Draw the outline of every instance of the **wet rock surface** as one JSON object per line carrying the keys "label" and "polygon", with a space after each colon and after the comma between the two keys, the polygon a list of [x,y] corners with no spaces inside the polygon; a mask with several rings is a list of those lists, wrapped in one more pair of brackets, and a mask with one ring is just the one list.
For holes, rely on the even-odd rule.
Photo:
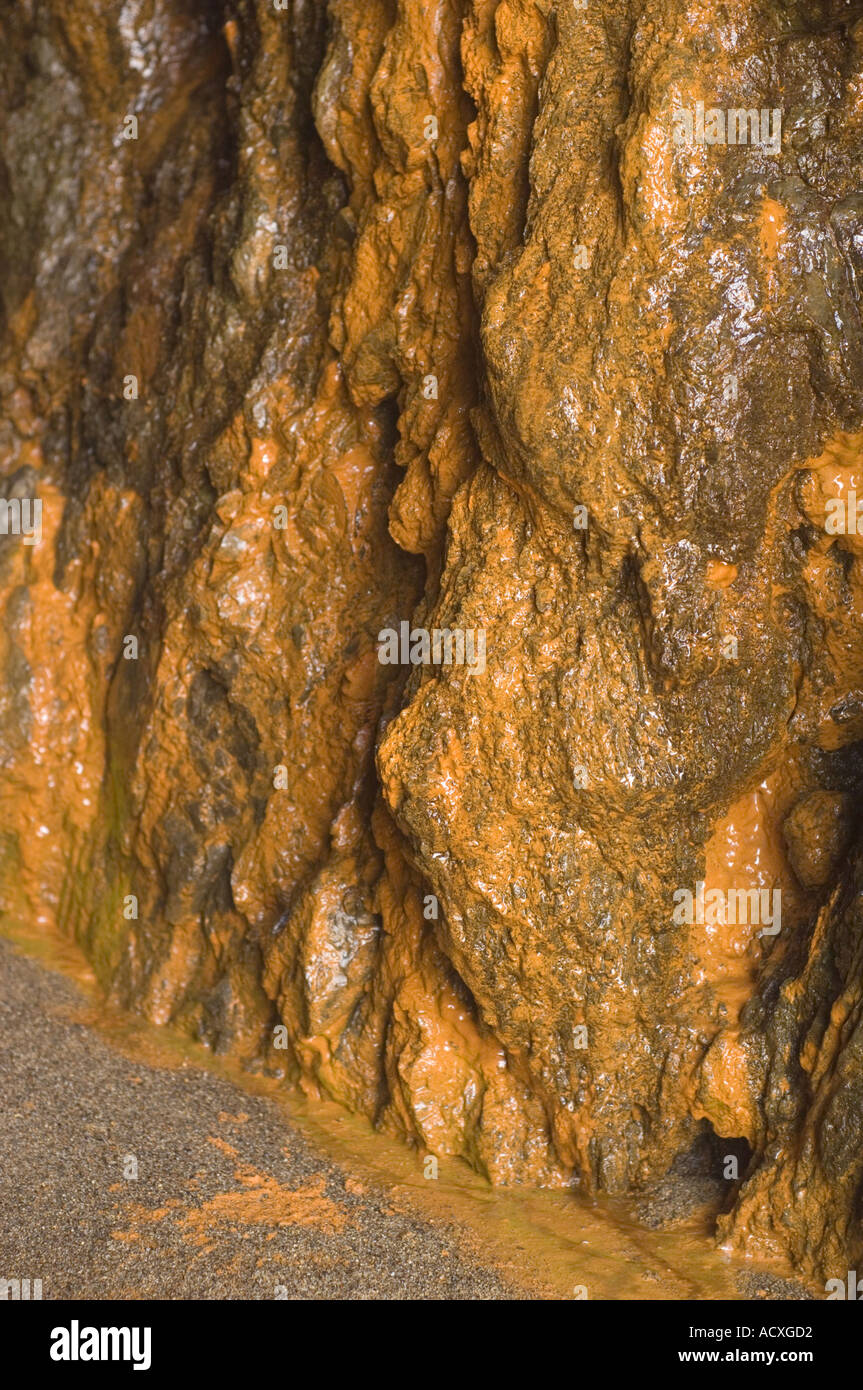
{"label": "wet rock surface", "polygon": [[[354,3],[152,0],[99,6],[56,0],[3,13],[2,493],[8,501],[41,500],[41,539],[1,535],[0,896],[6,914],[75,935],[115,1001],[356,1110],[426,1151],[461,1157],[495,1181],[655,1194],[690,1164],[716,1196],[719,1240],[748,1254],[774,1253],[808,1276],[841,1278],[861,1253],[859,794],[863,780],[863,594],[856,512],[862,442],[863,12],[855,3],[645,0]],[[482,634],[482,661],[383,660],[381,633]]]}

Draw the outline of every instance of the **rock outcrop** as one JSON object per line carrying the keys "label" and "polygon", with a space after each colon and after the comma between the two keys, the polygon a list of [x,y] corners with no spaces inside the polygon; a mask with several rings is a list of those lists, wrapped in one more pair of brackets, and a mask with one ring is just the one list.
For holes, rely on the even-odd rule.
{"label": "rock outcrop", "polygon": [[116,1000],[355,1109],[426,1150],[460,1156],[498,1183],[530,1182],[622,1194],[649,1187],[710,1134],[727,1190],[717,1234],[733,1248],[779,1253],[812,1277],[840,1277],[862,1250],[859,1202],[863,1175],[863,865],[858,806],[863,772],[863,364],[863,17],[846,0],[565,0],[109,0],[22,0],[2,18],[3,453],[0,899],[6,912],[76,936]]}

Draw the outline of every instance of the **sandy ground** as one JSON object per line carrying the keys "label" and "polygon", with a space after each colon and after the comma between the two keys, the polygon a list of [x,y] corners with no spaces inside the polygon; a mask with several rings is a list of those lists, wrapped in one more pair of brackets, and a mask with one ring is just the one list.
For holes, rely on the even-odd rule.
{"label": "sandy ground", "polygon": [[456,1250],[451,1228],[393,1210],[384,1192],[369,1191],[319,1151],[270,1103],[192,1066],[167,1071],[128,1061],[85,1026],[63,1020],[79,999],[76,985],[18,954],[0,940],[0,1278],[42,1279],[43,1298],[128,1299],[512,1299],[526,1296],[492,1270],[467,1262]]}
{"label": "sandy ground", "polygon": [[[408,1199],[397,1170],[389,1181],[374,1177],[344,1143],[328,1152],[274,1103],[196,1064],[151,1065],[87,1025],[93,1006],[77,982],[19,953],[0,937],[0,1279],[41,1279],[43,1299],[508,1299],[572,1296],[570,1283],[595,1282],[583,1260],[589,1243],[616,1261],[599,1281],[613,1298],[669,1296],[788,1300],[812,1297],[801,1284],[743,1265],[730,1272],[732,1281],[719,1286],[707,1266],[698,1273],[676,1252],[652,1239],[651,1232],[678,1222],[716,1193],[699,1177],[662,1182],[637,1205],[641,1232],[589,1221],[590,1213],[574,1207],[562,1238],[549,1246],[548,1212],[539,1213],[538,1244],[531,1226],[512,1227],[510,1211],[502,1244],[488,1232],[482,1239]],[[549,1254],[568,1272],[562,1294],[550,1280]]]}

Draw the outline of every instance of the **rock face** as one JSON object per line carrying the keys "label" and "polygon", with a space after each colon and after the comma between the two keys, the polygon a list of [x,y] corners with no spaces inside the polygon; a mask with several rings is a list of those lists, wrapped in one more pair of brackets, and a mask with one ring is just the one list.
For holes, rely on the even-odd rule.
{"label": "rock face", "polygon": [[[863,855],[858,808],[863,770],[863,416],[863,21],[845,1],[568,0],[319,0],[23,0],[2,18],[3,507],[0,892],[5,911],[76,935],[115,999],[348,1105],[431,1152],[459,1155],[493,1179],[624,1193],[650,1186],[708,1134],[728,1190],[718,1236],[735,1248],[776,1251],[816,1278],[840,1277],[863,1250]],[[746,1151],[739,1174],[721,1156]]]}

